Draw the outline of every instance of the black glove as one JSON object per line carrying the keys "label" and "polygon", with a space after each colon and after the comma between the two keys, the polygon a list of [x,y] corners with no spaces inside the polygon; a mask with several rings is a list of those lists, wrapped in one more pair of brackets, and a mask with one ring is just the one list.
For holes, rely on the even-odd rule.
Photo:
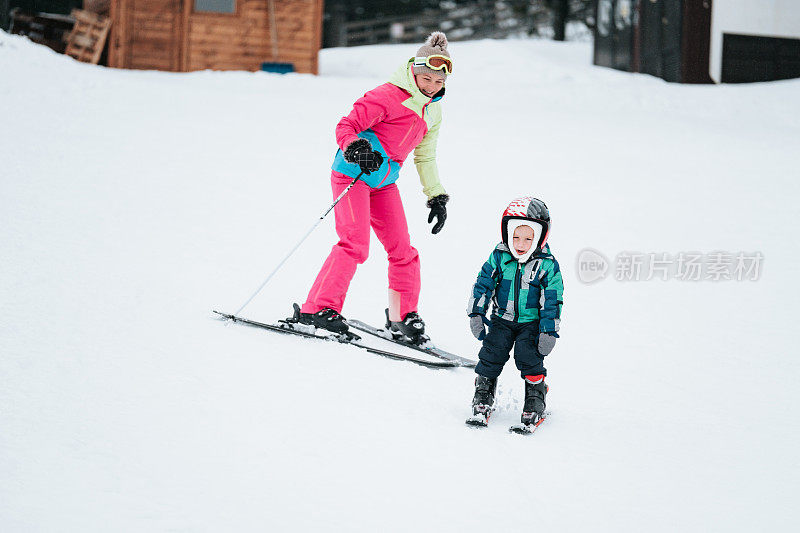
{"label": "black glove", "polygon": [[343,154],[345,161],[359,165],[363,173],[368,175],[379,169],[383,162],[383,156],[378,152],[373,150],[371,144],[365,139],[359,139],[348,145]]}
{"label": "black glove", "polygon": [[432,234],[436,234],[443,228],[447,215],[446,208],[446,204],[449,200],[449,196],[446,194],[441,194],[429,199],[426,205],[431,209],[428,219],[428,223],[432,223],[434,216],[437,220],[432,229]]}

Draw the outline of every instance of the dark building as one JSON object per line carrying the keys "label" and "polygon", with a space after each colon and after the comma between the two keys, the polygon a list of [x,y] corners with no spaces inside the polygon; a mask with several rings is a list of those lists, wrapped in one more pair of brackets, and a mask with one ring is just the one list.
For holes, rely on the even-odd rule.
{"label": "dark building", "polygon": [[596,0],[594,64],[631,72],[647,73],[672,82],[691,83],[767,81],[800,77],[800,0]]}
{"label": "dark building", "polygon": [[626,71],[647,73],[672,82],[691,83],[712,83],[708,70],[711,29],[711,0],[598,0],[595,36],[594,64]]}

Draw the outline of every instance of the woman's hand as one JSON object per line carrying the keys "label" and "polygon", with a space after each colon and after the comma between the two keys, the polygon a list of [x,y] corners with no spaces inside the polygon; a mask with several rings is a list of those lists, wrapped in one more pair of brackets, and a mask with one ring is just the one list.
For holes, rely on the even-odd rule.
{"label": "woman's hand", "polygon": [[443,228],[447,215],[446,204],[449,200],[449,196],[446,194],[442,194],[428,199],[427,206],[431,209],[428,219],[428,223],[432,222],[435,217],[437,220],[432,229],[432,234],[436,234]]}
{"label": "woman's hand", "polygon": [[368,175],[379,169],[383,162],[383,156],[378,152],[373,150],[371,144],[365,139],[359,139],[349,144],[343,153],[345,161],[351,163],[358,164],[363,173]]}

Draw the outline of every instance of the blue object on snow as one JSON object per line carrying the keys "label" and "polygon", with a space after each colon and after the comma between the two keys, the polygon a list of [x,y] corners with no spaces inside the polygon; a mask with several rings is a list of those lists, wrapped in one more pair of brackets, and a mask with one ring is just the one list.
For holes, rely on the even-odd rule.
{"label": "blue object on snow", "polygon": [[263,62],[261,66],[261,70],[267,72],[282,74],[294,72],[294,67],[293,63],[271,62]]}

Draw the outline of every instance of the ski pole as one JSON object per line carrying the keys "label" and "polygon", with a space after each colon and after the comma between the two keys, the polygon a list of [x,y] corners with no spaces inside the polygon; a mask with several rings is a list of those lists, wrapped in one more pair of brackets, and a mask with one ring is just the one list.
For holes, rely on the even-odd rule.
{"label": "ski pole", "polygon": [[254,299],[270,280],[290,257],[302,244],[328,214],[348,192],[363,175],[363,170],[352,181],[321,216],[302,238],[280,262],[261,284],[257,289],[234,314],[239,315],[244,308]]}

